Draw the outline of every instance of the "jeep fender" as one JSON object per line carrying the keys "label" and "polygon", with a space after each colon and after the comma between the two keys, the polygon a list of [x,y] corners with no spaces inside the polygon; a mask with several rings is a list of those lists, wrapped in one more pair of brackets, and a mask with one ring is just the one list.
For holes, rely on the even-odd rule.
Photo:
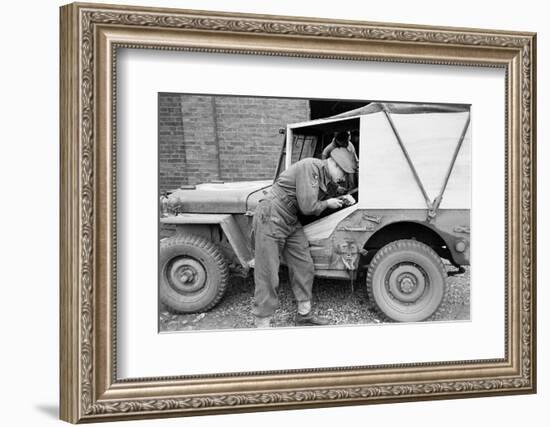
{"label": "jeep fender", "polygon": [[205,227],[219,226],[227,239],[233,251],[239,262],[246,270],[253,266],[253,255],[251,250],[247,244],[248,240],[237,223],[233,215],[229,214],[199,214],[187,213],[174,216],[160,218],[161,224],[170,224],[174,225],[178,228],[189,229]]}
{"label": "jeep fender", "polygon": [[[461,265],[469,265],[469,233],[460,233],[456,230],[469,230],[469,210],[440,210],[437,218],[433,224],[426,221],[426,210],[394,210],[354,209],[350,207],[303,227],[310,241],[310,249],[317,269],[324,270],[334,270],[351,269],[350,262],[346,262],[345,257],[357,261],[357,257],[362,249],[377,249],[392,241],[408,238],[414,238],[435,248],[440,248],[438,254],[443,257],[451,259],[454,263]],[[457,241],[464,241],[466,251],[458,253],[454,246]]]}

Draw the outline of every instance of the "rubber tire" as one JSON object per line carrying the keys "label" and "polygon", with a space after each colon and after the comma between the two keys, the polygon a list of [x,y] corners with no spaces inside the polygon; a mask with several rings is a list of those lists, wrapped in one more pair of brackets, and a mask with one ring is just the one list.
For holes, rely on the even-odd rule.
{"label": "rubber tire", "polygon": [[[446,294],[446,270],[441,259],[434,250],[425,244],[414,240],[399,240],[390,243],[380,249],[373,258],[368,269],[366,282],[369,299],[374,303],[377,310],[385,320],[401,322],[416,322],[426,320],[437,315],[438,310],[443,304]],[[428,277],[426,289],[419,298],[424,306],[415,308],[415,304],[408,305],[407,308],[393,301],[385,285],[385,277],[390,268],[402,262],[413,262],[421,266]]]}
{"label": "rubber tire", "polygon": [[[217,245],[205,238],[193,235],[177,235],[162,241],[160,246],[159,267],[160,280],[159,291],[160,299],[171,311],[179,313],[191,313],[208,311],[220,301],[225,292],[229,274],[228,266],[222,253]],[[201,290],[195,294],[188,296],[176,291],[169,283],[166,276],[166,269],[171,260],[182,256],[186,256],[192,258],[200,263],[206,272],[205,284]]]}

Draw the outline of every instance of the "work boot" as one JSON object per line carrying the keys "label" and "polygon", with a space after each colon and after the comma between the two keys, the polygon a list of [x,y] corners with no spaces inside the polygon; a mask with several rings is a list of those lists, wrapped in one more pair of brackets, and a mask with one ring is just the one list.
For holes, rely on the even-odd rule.
{"label": "work boot", "polygon": [[270,316],[266,317],[259,317],[255,316],[255,327],[258,328],[270,328],[271,326],[271,318]]}
{"label": "work boot", "polygon": [[306,314],[302,314],[298,313],[296,315],[295,322],[296,326],[324,326],[329,324],[329,320],[325,317],[315,315],[311,312]]}

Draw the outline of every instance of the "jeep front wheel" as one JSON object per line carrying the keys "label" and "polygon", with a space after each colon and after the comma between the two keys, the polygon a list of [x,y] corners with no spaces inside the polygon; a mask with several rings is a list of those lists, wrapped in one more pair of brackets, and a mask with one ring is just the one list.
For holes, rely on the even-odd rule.
{"label": "jeep front wheel", "polygon": [[387,244],[376,253],[369,266],[367,276],[367,289],[370,299],[382,315],[394,321],[405,322],[413,322],[425,320],[434,315],[442,303],[445,295],[446,279],[446,271],[440,257],[428,246],[415,240],[399,240]]}
{"label": "jeep front wheel", "polygon": [[223,255],[218,247],[212,242],[202,237],[190,235],[181,235],[162,240],[160,250],[160,287],[159,292],[161,302],[174,312],[187,313],[206,311],[215,306],[220,300],[225,292],[228,276],[228,268]]}

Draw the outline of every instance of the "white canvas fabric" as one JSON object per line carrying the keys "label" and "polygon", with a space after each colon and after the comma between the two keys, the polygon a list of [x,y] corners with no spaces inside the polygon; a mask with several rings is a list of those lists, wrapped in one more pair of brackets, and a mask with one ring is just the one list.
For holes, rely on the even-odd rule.
{"label": "white canvas fabric", "polygon": [[[362,208],[381,209],[426,209],[427,204],[388,120],[383,111],[362,116],[360,128],[361,142],[359,174],[359,203]],[[469,114],[468,112],[454,113],[404,114],[392,114],[392,119],[431,201],[439,195],[445,177]],[[471,125],[467,132],[450,176],[440,207],[442,209],[470,209],[471,203]]]}

